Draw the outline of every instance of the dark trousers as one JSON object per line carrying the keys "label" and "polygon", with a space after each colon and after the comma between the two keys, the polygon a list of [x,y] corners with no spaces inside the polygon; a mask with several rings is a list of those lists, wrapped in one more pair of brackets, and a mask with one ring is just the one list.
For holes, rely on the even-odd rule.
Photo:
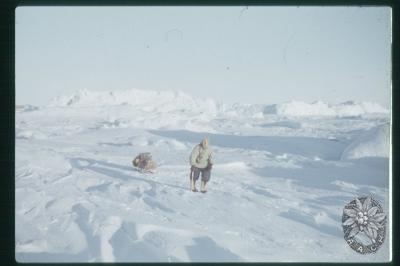
{"label": "dark trousers", "polygon": [[198,179],[201,172],[201,180],[207,182],[210,180],[211,172],[211,170],[207,168],[200,168],[194,167],[193,174],[193,178],[196,182]]}

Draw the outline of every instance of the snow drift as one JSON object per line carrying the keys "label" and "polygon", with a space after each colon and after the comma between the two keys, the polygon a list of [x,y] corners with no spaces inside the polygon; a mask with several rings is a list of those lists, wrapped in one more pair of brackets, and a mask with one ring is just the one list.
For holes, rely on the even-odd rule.
{"label": "snow drift", "polygon": [[390,138],[390,128],[389,123],[381,126],[376,127],[364,132],[351,143],[344,151],[342,155],[342,159],[353,159],[365,157],[389,157],[390,147],[389,136]]}

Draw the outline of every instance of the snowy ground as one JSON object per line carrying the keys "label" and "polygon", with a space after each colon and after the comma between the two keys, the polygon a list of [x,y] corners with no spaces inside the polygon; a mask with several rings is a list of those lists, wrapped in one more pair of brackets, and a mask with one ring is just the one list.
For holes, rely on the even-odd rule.
{"label": "snowy ground", "polygon": [[[167,92],[159,93],[133,90],[117,94],[85,91],[55,99],[49,106],[36,109],[30,106],[16,113],[16,259],[21,262],[130,262],[153,261],[171,262],[178,261],[243,261],[292,262],[315,261],[334,262],[389,261],[389,232],[383,246],[374,255],[359,255],[345,243],[341,225],[342,208],[355,197],[371,195],[381,203],[385,212],[389,212],[389,112],[376,104],[350,102],[334,106],[319,102],[311,104],[295,102],[272,106],[239,104],[228,106],[210,99],[194,100],[187,94]],[[207,194],[194,193],[189,190],[189,172],[188,157],[191,150],[204,136],[208,136],[215,153],[215,163]],[[133,169],[131,161],[138,153],[150,151],[159,166],[156,174],[143,174]]]}

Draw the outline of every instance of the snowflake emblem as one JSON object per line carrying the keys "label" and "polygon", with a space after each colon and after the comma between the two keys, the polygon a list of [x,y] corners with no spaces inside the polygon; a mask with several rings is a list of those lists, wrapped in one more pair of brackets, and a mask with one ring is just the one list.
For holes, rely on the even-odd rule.
{"label": "snowflake emblem", "polygon": [[[345,234],[345,238],[349,245],[358,252],[363,254],[375,252],[379,246],[383,243],[385,232],[386,216],[382,208],[378,202],[371,197],[363,197],[361,198],[356,198],[347,205],[345,207],[343,211],[342,224]],[[364,234],[370,241],[370,243],[360,240]]]}

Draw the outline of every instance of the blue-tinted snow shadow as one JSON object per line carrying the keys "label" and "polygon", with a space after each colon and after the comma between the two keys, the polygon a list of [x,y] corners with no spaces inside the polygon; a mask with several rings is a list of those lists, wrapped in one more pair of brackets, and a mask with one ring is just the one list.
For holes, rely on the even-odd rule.
{"label": "blue-tinted snow shadow", "polygon": [[109,187],[109,186],[113,184],[112,182],[106,182],[104,183],[99,185],[95,185],[87,188],[86,191],[89,192],[95,192],[97,191],[106,192]]}
{"label": "blue-tinted snow shadow", "polygon": [[[164,248],[157,240],[157,239],[162,239],[163,236],[156,231],[151,231],[146,233],[144,237],[140,239],[137,235],[136,226],[134,223],[124,221],[121,226],[113,235],[109,241],[113,248],[113,253],[116,262],[179,262],[179,259],[166,253]],[[152,237],[148,237],[145,236],[150,233]],[[155,237],[156,240],[151,239]]]}
{"label": "blue-tinted snow shadow", "polygon": [[263,127],[280,127],[293,129],[297,129],[301,128],[301,123],[299,122],[287,120],[285,121],[280,121],[268,123],[258,125],[258,126]]}
{"label": "blue-tinted snow shadow", "polygon": [[215,241],[208,237],[198,237],[193,239],[195,245],[189,246],[186,248],[189,258],[191,262],[238,262],[243,260],[238,256],[227,249],[223,247],[217,245]]}
{"label": "blue-tinted snow shadow", "polygon": [[317,230],[326,234],[328,234],[337,237],[342,237],[343,235],[342,231],[340,227],[340,222],[336,227],[322,223],[318,224],[312,216],[303,213],[297,210],[291,209],[286,212],[283,212],[278,215],[280,216],[290,220],[304,224]]}
{"label": "blue-tinted snow shadow", "polygon": [[[143,195],[140,193],[130,193],[131,196],[137,197],[142,199],[144,203],[148,205],[151,208],[160,210],[164,212],[173,213],[174,211],[156,200],[155,198],[156,194],[156,186],[166,186],[177,189],[182,190],[187,190],[186,187],[165,183],[128,174],[121,172],[120,169],[125,171],[129,169],[131,172],[134,168],[116,164],[115,163],[105,162],[88,158],[76,157],[74,158],[69,158],[71,166],[76,169],[83,170],[90,170],[109,177],[121,179],[125,181],[134,180],[144,182],[150,185],[150,189],[143,192],[147,195]],[[108,188],[108,187],[114,183],[109,181],[99,185],[92,186],[86,189],[87,192],[105,192]]]}
{"label": "blue-tinted snow shadow", "polygon": [[300,155],[313,158],[317,156],[320,158],[327,160],[339,160],[343,151],[348,144],[341,141],[333,141],[328,139],[305,137],[293,137],[271,136],[247,136],[229,135],[209,133],[194,132],[186,130],[149,130],[150,133],[157,135],[174,139],[185,142],[199,143],[203,137],[207,136],[209,138],[211,145],[222,147],[233,148],[267,151],[277,155],[286,153]]}
{"label": "blue-tinted snow shadow", "polygon": [[89,211],[84,207],[80,204],[75,204],[72,208],[72,210],[76,215],[75,221],[78,226],[82,232],[85,236],[88,245],[86,249],[76,254],[62,253],[36,252],[16,252],[15,255],[17,261],[23,263],[28,262],[35,263],[40,262],[45,263],[49,262],[58,263],[73,263],[80,262],[97,261],[101,261],[100,240],[99,236],[95,235],[91,226],[89,223]]}
{"label": "blue-tinted snow shadow", "polygon": [[15,252],[15,258],[17,262],[24,263],[65,263],[87,262],[90,259],[87,252],[85,251],[77,254],[59,253],[37,252]]}
{"label": "blue-tinted snow shadow", "polygon": [[[339,165],[332,162],[316,161],[303,163],[302,168],[287,168],[277,167],[255,168],[253,171],[260,176],[289,178],[294,180],[303,186],[330,189],[338,186],[331,183],[337,180],[360,185],[367,185],[388,188],[389,176],[389,163],[388,158],[376,157],[364,158],[349,160]],[[150,133],[161,136],[175,139],[186,142],[199,143],[204,136],[208,136],[210,140],[211,145],[222,147],[247,149],[268,151],[276,155],[287,153],[301,155],[310,158],[318,157],[325,160],[339,161],[344,150],[348,144],[347,142],[317,138],[305,137],[258,136],[242,136],[194,132],[186,130],[149,130]]]}
{"label": "blue-tinted snow shadow", "polygon": [[279,177],[293,179],[298,184],[308,187],[327,189],[338,188],[338,186],[331,183],[335,181],[341,181],[361,186],[365,185],[388,188],[389,184],[389,162],[388,158],[376,157],[371,157],[367,158],[355,159],[346,161],[347,164],[338,165],[331,163],[316,162],[304,164],[302,168],[288,168],[276,167],[256,168],[252,170],[258,175],[268,177]]}
{"label": "blue-tinted snow shadow", "polygon": [[[114,178],[117,178],[125,181],[132,180],[136,180],[146,182],[152,185],[163,185],[181,189],[187,189],[187,188],[157,181],[152,180],[141,177],[131,174],[127,174],[121,171],[125,171],[138,172],[132,167],[130,167],[113,163],[92,159],[90,158],[75,157],[73,158],[69,158],[72,167],[81,170],[90,170],[98,173],[104,175]],[[110,184],[104,184],[99,186],[101,189]]]}
{"label": "blue-tinted snow shadow", "polygon": [[280,197],[270,192],[264,188],[262,187],[254,186],[244,185],[244,188],[256,194],[266,197],[275,199],[279,199]]}
{"label": "blue-tinted snow shadow", "polygon": [[89,210],[80,204],[75,204],[72,208],[73,212],[77,213],[76,214],[76,218],[75,220],[77,224],[80,229],[85,235],[88,247],[87,248],[87,252],[90,258],[94,258],[99,259],[101,258],[100,243],[100,237],[96,235],[95,234],[89,220],[90,213]]}
{"label": "blue-tinted snow shadow", "polygon": [[102,146],[108,146],[121,147],[132,146],[132,144],[128,142],[124,143],[120,143],[106,142],[99,142],[98,144]]}

